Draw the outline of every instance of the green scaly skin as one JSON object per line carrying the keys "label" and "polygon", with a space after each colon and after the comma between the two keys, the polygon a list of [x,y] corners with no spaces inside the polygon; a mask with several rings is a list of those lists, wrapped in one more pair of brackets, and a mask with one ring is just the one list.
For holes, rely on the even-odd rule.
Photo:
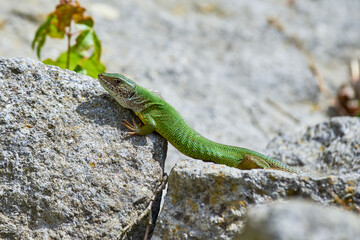
{"label": "green scaly skin", "polygon": [[102,73],[97,77],[100,83],[121,106],[133,110],[143,123],[142,127],[134,122],[132,124],[124,120],[124,125],[131,131],[127,135],[146,135],[154,131],[158,132],[161,135],[182,153],[192,158],[199,159],[242,169],[251,169],[255,168],[274,169],[295,173],[300,173],[300,172],[278,161],[257,152],[244,148],[226,145],[214,142],[202,136],[191,127],[172,106],[156,94],[138,85],[131,80],[120,74],[112,73]]}

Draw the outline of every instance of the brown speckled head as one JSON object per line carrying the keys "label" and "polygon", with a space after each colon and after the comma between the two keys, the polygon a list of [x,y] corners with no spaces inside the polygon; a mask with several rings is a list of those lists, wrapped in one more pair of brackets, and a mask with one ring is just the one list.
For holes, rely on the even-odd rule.
{"label": "brown speckled head", "polygon": [[139,96],[137,96],[137,85],[135,82],[120,74],[114,73],[102,73],[98,75],[98,79],[100,83],[109,94],[122,106],[130,109],[136,112],[140,111],[139,106]]}

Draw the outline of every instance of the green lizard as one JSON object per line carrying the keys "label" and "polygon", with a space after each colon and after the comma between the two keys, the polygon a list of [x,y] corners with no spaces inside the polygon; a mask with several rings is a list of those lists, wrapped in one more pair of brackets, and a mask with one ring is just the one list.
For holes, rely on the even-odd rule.
{"label": "green lizard", "polygon": [[192,158],[199,159],[242,169],[250,169],[257,168],[282,170],[287,172],[300,173],[300,172],[282,163],[264,155],[248,149],[216,143],[204,137],[194,130],[181,116],[174,108],[158,95],[136,84],[135,82],[120,74],[114,73],[103,73],[98,75],[98,79],[100,83],[121,106],[132,110],[139,117],[143,124],[136,124],[134,120],[130,123],[124,119],[124,126],[130,130],[129,135],[146,135],[156,131],[161,135],[182,153]]}

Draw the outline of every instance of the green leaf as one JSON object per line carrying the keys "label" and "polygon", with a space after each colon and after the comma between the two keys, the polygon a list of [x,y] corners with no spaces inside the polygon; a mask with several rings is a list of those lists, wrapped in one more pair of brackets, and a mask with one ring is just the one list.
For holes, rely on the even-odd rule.
{"label": "green leaf", "polygon": [[84,61],[83,61],[81,65],[83,69],[86,69],[86,73],[89,77],[90,76],[94,78],[97,78],[97,75],[102,72],[105,72],[105,66],[99,61],[93,57],[89,58]]}
{"label": "green leaf", "polygon": [[46,38],[46,29],[47,29],[50,22],[48,21],[47,21],[39,27],[35,34],[34,38],[32,42],[32,49],[34,49],[37,43],[37,45],[36,50],[38,58],[40,59],[40,55],[41,49],[43,46],[45,42]]}
{"label": "green leaf", "polygon": [[76,23],[80,25],[80,24],[85,25],[92,28],[94,24],[94,22],[92,18],[88,16],[89,17],[84,17],[84,18],[74,22],[76,22]]}
{"label": "green leaf", "polygon": [[67,66],[67,52],[64,52],[59,55],[59,56],[55,61],[49,58],[44,60],[43,63],[45,64],[57,66],[63,69],[66,69],[73,70],[80,64],[83,59],[83,56],[75,52],[70,52],[70,64],[68,69]]}
{"label": "green leaf", "polygon": [[79,65],[78,64],[74,70],[76,72],[81,74],[86,75],[87,73],[86,69],[83,68]]}
{"label": "green leaf", "polygon": [[58,28],[59,20],[56,15],[52,15],[54,16],[49,20],[51,20],[50,23],[47,34],[51,37],[54,38],[64,38],[64,37],[66,33],[65,31],[60,31],[62,30]]}
{"label": "green leaf", "polygon": [[94,47],[92,55],[94,55],[96,59],[100,60],[101,52],[101,43],[97,36],[93,28],[88,28],[82,32],[81,33],[77,38],[76,40],[76,44],[74,45],[75,51],[78,51],[85,55],[86,53],[84,52]]}
{"label": "green leaf", "polygon": [[46,59],[42,61],[42,62],[47,65],[51,65],[58,66],[57,62],[49,58]]}
{"label": "green leaf", "polygon": [[93,54],[95,58],[99,61],[100,61],[101,53],[101,42],[97,36],[95,32],[95,31],[92,32],[93,36],[94,48],[94,52]]}
{"label": "green leaf", "polygon": [[59,32],[55,25],[58,21],[56,15],[52,14],[49,14],[46,20],[37,30],[34,37],[32,44],[32,49],[36,48],[37,56],[40,60],[41,56],[41,50],[46,40],[47,34],[51,37],[62,38],[64,37],[64,33]]}
{"label": "green leaf", "polygon": [[34,49],[36,47],[37,56],[40,60],[41,50],[46,40],[46,35],[48,31],[49,25],[50,27],[51,17],[53,16],[49,15],[47,18],[47,19],[37,30],[35,34],[34,38],[32,42],[32,49]]}
{"label": "green leaf", "polygon": [[82,53],[85,54],[84,50],[85,51],[89,50],[93,45],[93,37],[92,35],[93,29],[89,28],[89,29],[82,31],[78,37],[76,38],[76,42],[74,46],[73,45],[74,51],[80,52],[84,52]]}
{"label": "green leaf", "polygon": [[74,70],[78,64],[79,65],[84,58],[84,56],[77,52],[71,50],[73,49],[71,47],[70,52],[70,59],[69,57],[70,63],[68,69],[67,66],[67,52],[63,52],[57,59],[56,61],[60,64],[59,66],[64,69]]}

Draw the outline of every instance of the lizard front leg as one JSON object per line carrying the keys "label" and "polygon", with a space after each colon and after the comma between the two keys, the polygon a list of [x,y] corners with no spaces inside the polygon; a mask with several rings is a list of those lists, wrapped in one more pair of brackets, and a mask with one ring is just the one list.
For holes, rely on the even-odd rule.
{"label": "lizard front leg", "polygon": [[128,133],[127,134],[127,138],[128,136],[137,135],[146,135],[152,133],[155,129],[155,125],[153,121],[146,121],[145,125],[137,124],[133,118],[131,123],[124,119],[123,122],[124,122],[123,125],[131,131]]}

